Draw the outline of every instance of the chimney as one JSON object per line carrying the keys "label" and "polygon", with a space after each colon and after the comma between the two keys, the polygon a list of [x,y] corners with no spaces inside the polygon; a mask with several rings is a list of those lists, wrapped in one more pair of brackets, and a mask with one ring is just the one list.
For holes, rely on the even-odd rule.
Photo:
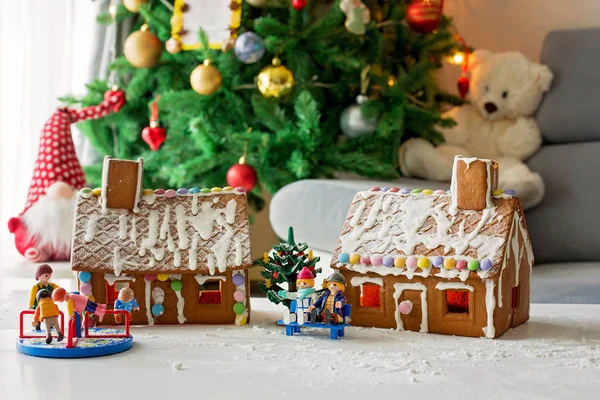
{"label": "chimney", "polygon": [[493,207],[492,200],[492,192],[497,189],[498,183],[498,162],[491,160],[455,156],[451,186],[452,202],[452,209],[469,210],[475,210],[479,211]]}
{"label": "chimney", "polygon": [[132,210],[136,213],[138,203],[140,200],[143,172],[143,159],[139,158],[137,161],[129,160],[112,159],[111,157],[105,155],[103,166],[101,200],[102,208],[104,212],[108,209]]}

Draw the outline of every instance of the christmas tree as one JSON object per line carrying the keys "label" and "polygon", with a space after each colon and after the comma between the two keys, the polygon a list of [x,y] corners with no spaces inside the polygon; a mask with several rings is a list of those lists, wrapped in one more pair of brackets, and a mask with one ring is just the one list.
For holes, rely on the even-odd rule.
{"label": "christmas tree", "polygon": [[296,291],[296,282],[298,273],[306,266],[315,276],[321,272],[321,268],[315,268],[316,263],[321,259],[318,257],[313,257],[311,249],[307,251],[308,245],[305,243],[295,243],[292,226],[288,228],[288,241],[273,245],[271,256],[265,253],[264,259],[255,263],[265,268],[260,274],[265,278],[265,282],[260,282],[259,286],[270,301],[276,304],[282,303],[289,308],[291,300],[281,297],[278,293],[283,289],[279,284],[284,283],[288,283],[288,289],[291,293]]}
{"label": "christmas tree", "polygon": [[[436,142],[442,140],[436,126],[450,127],[454,122],[441,118],[440,110],[445,103],[459,104],[460,98],[440,91],[433,77],[434,70],[440,67],[445,56],[462,47],[451,31],[451,22],[442,13],[442,0],[329,0],[232,0],[230,8],[241,11],[241,21],[234,34],[259,50],[248,56],[230,49],[211,49],[207,33],[201,29],[196,33],[200,45],[197,50],[181,50],[171,37],[186,33],[176,27],[181,22],[173,17],[173,4],[178,8],[185,2],[178,0],[128,0],[114,8],[114,13],[99,16],[99,22],[114,24],[127,18],[135,18],[135,26],[125,45],[125,56],[117,57],[111,65],[112,82],[96,81],[89,84],[87,95],[80,99],[64,98],[67,103],[99,104],[106,89],[117,83],[126,93],[127,103],[120,112],[97,121],[82,122],[79,126],[99,154],[128,159],[142,157],[146,160],[144,178],[146,187],[224,186],[226,179],[252,190],[258,177],[259,186],[248,196],[252,206],[261,207],[261,187],[272,194],[283,186],[299,179],[331,177],[339,170],[376,178],[393,178],[399,175],[398,148],[404,140],[417,136]],[[86,173],[90,184],[100,184],[101,164],[87,166]],[[189,0],[189,7],[197,7],[200,3]],[[237,163],[245,155],[243,166]],[[161,51],[166,41],[168,51]]]}

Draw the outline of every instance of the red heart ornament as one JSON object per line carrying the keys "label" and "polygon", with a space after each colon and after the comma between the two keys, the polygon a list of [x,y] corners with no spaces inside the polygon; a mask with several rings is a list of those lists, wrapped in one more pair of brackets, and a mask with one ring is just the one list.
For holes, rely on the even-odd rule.
{"label": "red heart ornament", "polygon": [[142,134],[142,139],[148,144],[152,151],[157,151],[166,138],[166,131],[164,128],[156,126],[157,127],[147,127],[143,129]]}
{"label": "red heart ornament", "polygon": [[469,79],[465,76],[461,76],[458,80],[458,87],[459,93],[461,98],[465,98],[469,91],[469,85],[470,87]]}

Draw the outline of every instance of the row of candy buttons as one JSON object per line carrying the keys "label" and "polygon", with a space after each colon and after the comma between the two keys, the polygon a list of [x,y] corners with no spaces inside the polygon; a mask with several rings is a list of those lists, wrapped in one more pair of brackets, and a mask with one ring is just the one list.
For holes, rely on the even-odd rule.
{"label": "row of candy buttons", "polygon": [[449,192],[442,190],[436,190],[434,191],[430,189],[417,189],[403,188],[401,189],[396,187],[392,188],[386,187],[378,188],[380,187],[374,187],[369,190],[375,192],[379,191],[384,192],[388,192],[404,194],[418,194],[422,193],[427,195],[434,194],[440,195],[441,194],[446,194]]}
{"label": "row of candy buttons", "polygon": [[199,189],[194,187],[189,189],[181,188],[177,190],[171,189],[166,190],[162,189],[158,189],[154,190],[150,189],[146,189],[143,191],[143,195],[150,195],[154,194],[159,196],[174,197],[177,195],[195,194],[202,193],[206,194],[210,193],[229,192],[234,190],[242,193],[246,191],[244,187],[239,187],[235,188],[228,186],[223,188],[217,187],[209,188],[205,188]]}
{"label": "row of candy buttons", "polygon": [[443,267],[449,270],[456,268],[458,270],[468,269],[472,271],[480,270],[487,271],[492,267],[492,263],[489,259],[485,259],[480,262],[476,260],[467,261],[463,259],[457,260],[450,258],[445,259],[441,256],[435,256],[432,261],[427,257],[419,257],[414,256],[404,257],[397,257],[376,255],[368,256],[361,256],[356,253],[351,254],[345,253],[341,253],[338,257],[339,263],[344,264],[348,263],[353,264],[360,264],[368,266],[370,265],[402,268],[406,266],[413,269],[419,268],[424,269],[428,268],[432,265],[437,268]]}

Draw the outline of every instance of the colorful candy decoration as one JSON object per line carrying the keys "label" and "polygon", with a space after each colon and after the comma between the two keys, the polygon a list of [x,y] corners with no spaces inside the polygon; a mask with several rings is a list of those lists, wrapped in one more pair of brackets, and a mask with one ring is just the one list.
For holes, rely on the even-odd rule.
{"label": "colorful candy decoration", "polygon": [[383,261],[382,256],[380,255],[373,255],[371,258],[371,262],[373,266],[378,266],[382,265]]}
{"label": "colorful candy decoration", "polygon": [[356,253],[354,253],[350,256],[349,260],[351,264],[356,264],[360,262],[360,255]]}
{"label": "colorful candy decoration", "polygon": [[459,260],[456,264],[456,269],[461,270],[463,270],[467,268],[467,261],[465,260]]}
{"label": "colorful candy decoration", "polygon": [[83,271],[78,273],[78,277],[80,281],[80,282],[85,283],[89,282],[91,279],[91,273],[87,271]]}
{"label": "colorful candy decoration", "polygon": [[171,285],[170,285],[172,290],[175,291],[181,291],[183,287],[182,281],[175,279],[173,281],[172,279]]}
{"label": "colorful candy decoration", "polygon": [[243,275],[241,274],[237,274],[232,277],[232,281],[235,286],[241,286],[243,285],[245,280]]}
{"label": "colorful candy decoration", "polygon": [[444,261],[443,257],[439,256],[435,256],[434,258],[433,256],[433,266],[437,268],[441,268],[441,265],[442,267]]}
{"label": "colorful candy decoration", "polygon": [[498,190],[493,190],[492,194],[495,196],[501,195],[503,192],[503,190],[500,190],[496,189]]}
{"label": "colorful candy decoration", "polygon": [[399,193],[402,194],[407,194],[411,193],[411,189],[407,188],[402,188]]}
{"label": "colorful candy decoration", "polygon": [[368,257],[364,257],[363,255],[360,260],[361,264],[368,266],[371,265],[371,259]]}
{"label": "colorful candy decoration", "polygon": [[88,282],[86,282],[81,284],[79,289],[80,293],[86,296],[88,296],[92,294],[92,285]]}
{"label": "colorful candy decoration", "polygon": [[157,317],[161,316],[164,312],[164,306],[161,304],[154,304],[151,310],[153,315]]}
{"label": "colorful candy decoration", "polygon": [[482,260],[480,268],[482,269],[480,270],[486,271],[492,268],[492,263],[489,259],[485,259],[483,260]]}
{"label": "colorful candy decoration", "polygon": [[238,302],[234,304],[233,309],[233,310],[236,315],[240,315],[244,313],[245,311],[245,307],[243,303],[242,302]]}
{"label": "colorful candy decoration", "polygon": [[433,190],[430,189],[426,189],[422,191],[422,193],[428,195],[433,194]]}
{"label": "colorful candy decoration", "polygon": [[384,266],[389,267],[395,266],[394,265],[394,258],[390,256],[384,256],[382,260]]}
{"label": "colorful candy decoration", "polygon": [[165,197],[171,198],[176,196],[177,194],[177,192],[173,189],[169,189],[165,191]]}
{"label": "colorful candy decoration", "polygon": [[429,259],[427,257],[423,257],[419,259],[417,263],[418,268],[422,269],[426,269],[430,267],[431,264]]}
{"label": "colorful candy decoration", "polygon": [[145,280],[151,282],[155,281],[157,278],[158,277],[154,274],[145,274],[144,277]]}
{"label": "colorful candy decoration", "polygon": [[505,190],[504,193],[508,195],[515,196],[517,195],[517,192],[514,190],[508,189],[510,190]]}
{"label": "colorful candy decoration", "polygon": [[349,254],[344,252],[339,255],[338,258],[339,263],[340,263],[344,264],[349,262],[350,258]]}
{"label": "colorful candy decoration", "polygon": [[450,270],[455,268],[456,262],[453,258],[446,258],[443,264],[445,269]]}
{"label": "colorful candy decoration", "polygon": [[406,264],[408,268],[416,269],[418,262],[417,257],[413,256],[409,256],[406,261]]}
{"label": "colorful candy decoration", "polygon": [[236,290],[233,296],[237,303],[238,302],[242,302],[244,301],[246,297],[244,292],[240,290]]}
{"label": "colorful candy decoration", "polygon": [[404,267],[406,264],[406,259],[403,257],[397,257],[394,261],[394,266],[397,268],[404,268]]}
{"label": "colorful candy decoration", "polygon": [[422,192],[424,190],[420,189],[416,188],[418,189],[415,189],[411,190],[411,193],[416,194],[418,194]]}
{"label": "colorful candy decoration", "polygon": [[169,275],[167,274],[158,274],[157,277],[158,280],[162,282],[163,282],[169,279]]}
{"label": "colorful candy decoration", "polygon": [[470,260],[468,263],[467,268],[471,271],[475,271],[480,268],[480,264],[478,260]]}

